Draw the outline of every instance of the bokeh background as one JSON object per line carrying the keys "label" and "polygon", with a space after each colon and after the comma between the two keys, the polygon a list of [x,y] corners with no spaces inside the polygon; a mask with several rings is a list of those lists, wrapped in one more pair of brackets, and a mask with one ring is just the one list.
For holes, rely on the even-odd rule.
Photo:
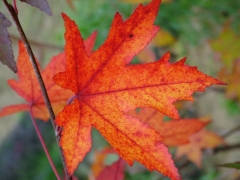
{"label": "bokeh background", "polygon": [[[166,52],[171,51],[171,61],[175,62],[186,56],[188,65],[197,66],[202,72],[227,82],[229,86],[214,86],[207,89],[205,93],[194,93],[195,102],[180,102],[178,108],[182,118],[210,116],[212,122],[207,128],[221,136],[228,135],[224,138],[225,142],[224,147],[231,147],[219,151],[215,148],[203,150],[202,166],[198,167],[185,157],[174,160],[184,180],[240,180],[239,170],[216,166],[224,163],[240,161],[240,87],[240,1],[232,0],[200,0],[196,1],[184,0],[163,0],[155,24],[161,27],[159,34],[142,53],[134,58],[133,63],[145,63],[156,60]],[[61,12],[68,14],[78,25],[83,37],[87,38],[94,30],[99,30],[95,46],[95,51],[106,39],[115,12],[120,12],[124,19],[128,18],[140,2],[146,3],[150,1],[138,0],[87,0],[48,0],[53,16],[48,16],[39,10],[17,0],[20,21],[32,47],[34,53],[43,68],[53,56],[63,51],[64,43],[64,27]],[[0,179],[7,180],[25,180],[29,179],[36,180],[40,179],[51,180],[55,178],[37,137],[28,113],[23,113],[0,118]],[[97,131],[93,128],[93,147],[91,151],[79,166],[74,175],[81,180],[86,180],[92,178],[93,165],[96,160],[96,152],[106,147],[107,143]],[[5,66],[0,63],[0,108],[8,105],[24,102],[7,84],[7,79],[17,79],[16,75]],[[50,121],[46,123],[39,120],[38,124],[51,155],[60,173],[63,174],[59,155]],[[169,179],[156,172],[150,172],[136,162],[132,168],[126,166],[125,175],[126,180],[156,180]],[[8,30],[13,46],[15,57],[17,57],[19,36],[13,24]],[[110,155],[104,160],[104,164],[110,164],[119,158],[115,155]],[[2,3],[0,3],[0,11],[10,19]],[[170,152],[176,153],[173,147]]]}

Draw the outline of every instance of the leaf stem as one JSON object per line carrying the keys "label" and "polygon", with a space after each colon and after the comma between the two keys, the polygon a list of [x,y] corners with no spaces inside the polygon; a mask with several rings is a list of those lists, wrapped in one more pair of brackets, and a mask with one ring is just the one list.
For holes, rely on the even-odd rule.
{"label": "leaf stem", "polygon": [[[51,122],[55,132],[56,126],[54,121],[55,119],[55,115],[53,111],[47,91],[43,80],[39,69],[33,53],[30,45],[24,32],[20,23],[17,15],[15,10],[12,5],[7,2],[6,0],[2,0],[2,1],[9,13],[14,22],[14,23],[27,51],[36,76],[38,80],[47,108],[50,115]],[[66,175],[66,180],[69,180],[70,178],[68,174],[68,173],[64,159],[63,153],[59,143],[60,136],[56,136],[56,139],[58,147],[60,151],[60,154],[64,169],[65,177]]]}
{"label": "leaf stem", "polygon": [[52,160],[50,156],[47,148],[46,147],[45,143],[41,134],[37,125],[34,116],[33,118],[32,107],[30,107],[30,113],[29,111],[30,117],[31,119],[36,132],[41,143],[45,153],[50,164],[58,180],[62,180],[61,179]]}

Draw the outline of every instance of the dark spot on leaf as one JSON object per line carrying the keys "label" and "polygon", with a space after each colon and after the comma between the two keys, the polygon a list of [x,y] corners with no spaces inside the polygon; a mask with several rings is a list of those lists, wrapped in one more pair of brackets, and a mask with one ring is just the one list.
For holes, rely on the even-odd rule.
{"label": "dark spot on leaf", "polygon": [[133,36],[135,35],[131,34],[130,33],[129,38],[133,38]]}

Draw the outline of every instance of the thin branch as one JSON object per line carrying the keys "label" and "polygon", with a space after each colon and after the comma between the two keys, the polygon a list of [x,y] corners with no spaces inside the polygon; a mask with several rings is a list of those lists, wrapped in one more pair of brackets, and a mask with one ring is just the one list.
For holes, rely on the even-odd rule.
{"label": "thin branch", "polygon": [[[228,145],[224,146],[216,147],[212,149],[214,154],[224,151],[227,151],[236,149],[240,148],[240,143],[238,143],[236,144]],[[185,158],[185,159],[182,164],[178,166],[179,171],[183,169],[189,165],[190,163],[191,165],[191,161],[189,161],[189,160]],[[178,161],[180,160],[175,159],[174,161]]]}
{"label": "thin branch", "polygon": [[35,74],[37,77],[41,90],[43,94],[46,105],[49,112],[51,121],[54,128],[55,130],[55,125],[54,121],[55,117],[50,101],[46,90],[45,85],[41,76],[41,74],[36,61],[33,53],[29,43],[23,30],[20,23],[17,15],[14,9],[11,4],[7,4],[9,3],[5,0],[3,0],[3,2],[13,20],[21,38],[27,51],[30,58],[31,63],[33,67]]}
{"label": "thin branch", "polygon": [[224,138],[225,138],[231,135],[237,131],[239,131],[240,129],[240,125],[238,126],[237,126],[230,130],[221,136]]}
{"label": "thin branch", "polygon": [[34,116],[33,118],[32,108],[31,106],[30,111],[30,117],[31,119],[36,132],[41,143],[45,153],[50,164],[52,168],[57,179],[57,180],[61,180],[61,179],[52,160],[49,153],[44,141],[42,136],[37,125]]}
{"label": "thin branch", "polygon": [[[11,4],[9,4],[6,0],[2,0],[2,1],[9,13],[14,22],[15,25],[24,44],[30,58],[31,63],[33,67],[34,71],[39,83],[48,111],[49,112],[52,125],[55,132],[56,126],[54,121],[55,119],[55,115],[53,111],[47,91],[43,80],[39,69],[33,53],[30,45],[24,32],[20,23],[17,15],[14,9]],[[63,165],[65,174],[66,175],[66,179],[69,180],[70,178],[67,171],[64,159],[62,150],[59,144],[59,136],[56,136],[56,139],[58,147],[60,151],[60,155],[62,160]]]}
{"label": "thin branch", "polygon": [[[39,46],[43,48],[49,49],[53,49],[61,51],[63,51],[63,47],[56,45],[48,44],[40,42],[30,39],[28,39],[28,40],[30,44],[35,46]],[[19,39],[19,37],[15,35],[11,34],[9,34],[10,38],[16,41],[20,40]]]}
{"label": "thin branch", "polygon": [[235,143],[237,144],[233,144],[224,146],[217,147],[213,149],[213,152],[216,153],[223,151],[233,150],[239,148],[240,150],[240,143]]}

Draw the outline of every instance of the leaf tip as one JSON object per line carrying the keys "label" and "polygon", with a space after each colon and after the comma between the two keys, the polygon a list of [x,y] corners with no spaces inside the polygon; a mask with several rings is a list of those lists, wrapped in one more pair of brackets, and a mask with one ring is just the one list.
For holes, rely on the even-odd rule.
{"label": "leaf tip", "polygon": [[185,56],[184,58],[183,58],[179,61],[176,63],[180,65],[184,65],[187,59]]}
{"label": "leaf tip", "polygon": [[62,17],[64,20],[69,19],[69,18],[65,13],[61,13]]}
{"label": "leaf tip", "polygon": [[164,54],[159,60],[160,61],[164,63],[168,62],[170,58],[170,52],[168,52]]}

